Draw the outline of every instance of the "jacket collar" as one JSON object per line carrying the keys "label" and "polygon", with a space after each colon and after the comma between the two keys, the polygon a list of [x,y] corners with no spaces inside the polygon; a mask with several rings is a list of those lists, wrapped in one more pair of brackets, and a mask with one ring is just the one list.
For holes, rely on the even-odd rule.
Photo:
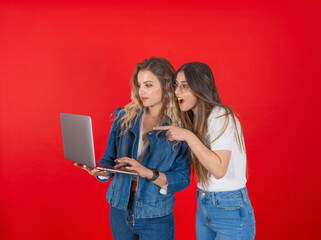
{"label": "jacket collar", "polygon": [[170,118],[166,117],[161,124],[161,126],[169,126],[170,124],[169,119]]}
{"label": "jacket collar", "polygon": [[138,116],[135,118],[132,128],[128,129],[131,131],[137,136],[139,136],[139,131],[140,123],[142,116],[144,112],[142,112],[144,111],[140,112]]}

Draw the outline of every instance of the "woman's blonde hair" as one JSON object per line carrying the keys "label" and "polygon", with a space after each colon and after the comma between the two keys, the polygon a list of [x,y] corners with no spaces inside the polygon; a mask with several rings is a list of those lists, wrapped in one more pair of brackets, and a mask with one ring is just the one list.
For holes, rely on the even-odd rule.
{"label": "woman's blonde hair", "polygon": [[[214,79],[213,73],[208,65],[200,62],[191,62],[183,65],[176,73],[173,81],[176,81],[177,73],[183,72],[186,80],[193,93],[197,98],[198,112],[196,118],[191,110],[185,112],[181,112],[181,117],[184,127],[192,131],[208,148],[211,142],[214,142],[223,135],[229,124],[230,119],[235,127],[235,136],[238,146],[241,151],[246,151],[244,141],[242,128],[238,121],[232,108],[229,107],[222,104]],[[225,121],[223,127],[218,135],[215,139],[210,139],[210,143],[206,138],[206,134],[208,129],[207,122],[208,118],[215,107],[219,107],[224,109],[224,113],[216,118],[224,117]],[[207,169],[202,165],[196,156],[192,153],[192,161],[194,170],[199,181],[205,189],[209,179],[209,178]]]}
{"label": "woman's blonde hair", "polygon": [[164,58],[151,57],[146,59],[137,65],[131,81],[132,83],[131,99],[131,103],[127,104],[122,111],[126,112],[120,121],[121,136],[125,133],[132,127],[136,120],[138,115],[141,114],[144,108],[143,104],[139,96],[139,89],[137,77],[139,72],[145,70],[152,72],[156,76],[160,83],[162,91],[162,102],[163,104],[160,116],[160,120],[159,124],[167,117],[170,125],[181,126],[181,121],[179,115],[179,110],[177,100],[174,93],[172,86],[172,81],[175,71],[173,67],[169,61]]}

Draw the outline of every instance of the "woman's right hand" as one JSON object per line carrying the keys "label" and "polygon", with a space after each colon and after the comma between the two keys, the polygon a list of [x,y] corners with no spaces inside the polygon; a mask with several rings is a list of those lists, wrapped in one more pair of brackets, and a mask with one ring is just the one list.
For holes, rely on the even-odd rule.
{"label": "woman's right hand", "polygon": [[109,173],[110,173],[109,171],[101,170],[94,168],[89,167],[82,164],[76,163],[73,165],[77,167],[85,170],[90,174],[94,176],[99,176],[108,177]]}
{"label": "woman's right hand", "polygon": [[153,127],[153,130],[163,130],[167,131],[166,134],[168,140],[173,141],[177,140],[180,141],[185,141],[189,138],[191,134],[193,134],[192,132],[186,129],[175,126],[169,125],[171,126],[161,126]]}

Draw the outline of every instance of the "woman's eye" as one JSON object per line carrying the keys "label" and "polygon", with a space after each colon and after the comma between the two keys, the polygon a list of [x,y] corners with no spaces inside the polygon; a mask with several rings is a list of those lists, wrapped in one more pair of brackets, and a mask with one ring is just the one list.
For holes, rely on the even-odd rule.
{"label": "woman's eye", "polygon": [[182,87],[186,89],[190,87],[186,84],[183,84]]}
{"label": "woman's eye", "polygon": [[153,86],[150,84],[146,84],[147,89],[148,88]]}

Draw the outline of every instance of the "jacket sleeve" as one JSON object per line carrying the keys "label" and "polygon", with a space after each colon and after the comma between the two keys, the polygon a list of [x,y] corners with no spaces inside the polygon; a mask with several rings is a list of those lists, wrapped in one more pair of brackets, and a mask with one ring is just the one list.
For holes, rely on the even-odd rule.
{"label": "jacket sleeve", "polygon": [[[107,163],[114,166],[115,164],[114,160],[117,158],[117,145],[116,140],[118,136],[117,128],[117,124],[120,118],[118,113],[121,109],[122,108],[117,108],[111,115],[110,117],[112,117],[115,112],[115,118],[112,124],[109,134],[108,140],[107,147],[103,156],[99,161],[101,163]],[[113,173],[110,173],[108,177],[102,178],[97,177],[98,180],[102,182],[106,182],[107,181],[111,178],[113,177]]]}
{"label": "jacket sleeve", "polygon": [[180,143],[180,146],[175,146],[180,148],[176,158],[170,170],[171,171],[164,172],[165,175],[167,179],[168,184],[167,189],[167,194],[175,193],[176,192],[181,191],[189,186],[190,182],[191,166],[191,162],[190,151],[188,146],[185,141]]}

